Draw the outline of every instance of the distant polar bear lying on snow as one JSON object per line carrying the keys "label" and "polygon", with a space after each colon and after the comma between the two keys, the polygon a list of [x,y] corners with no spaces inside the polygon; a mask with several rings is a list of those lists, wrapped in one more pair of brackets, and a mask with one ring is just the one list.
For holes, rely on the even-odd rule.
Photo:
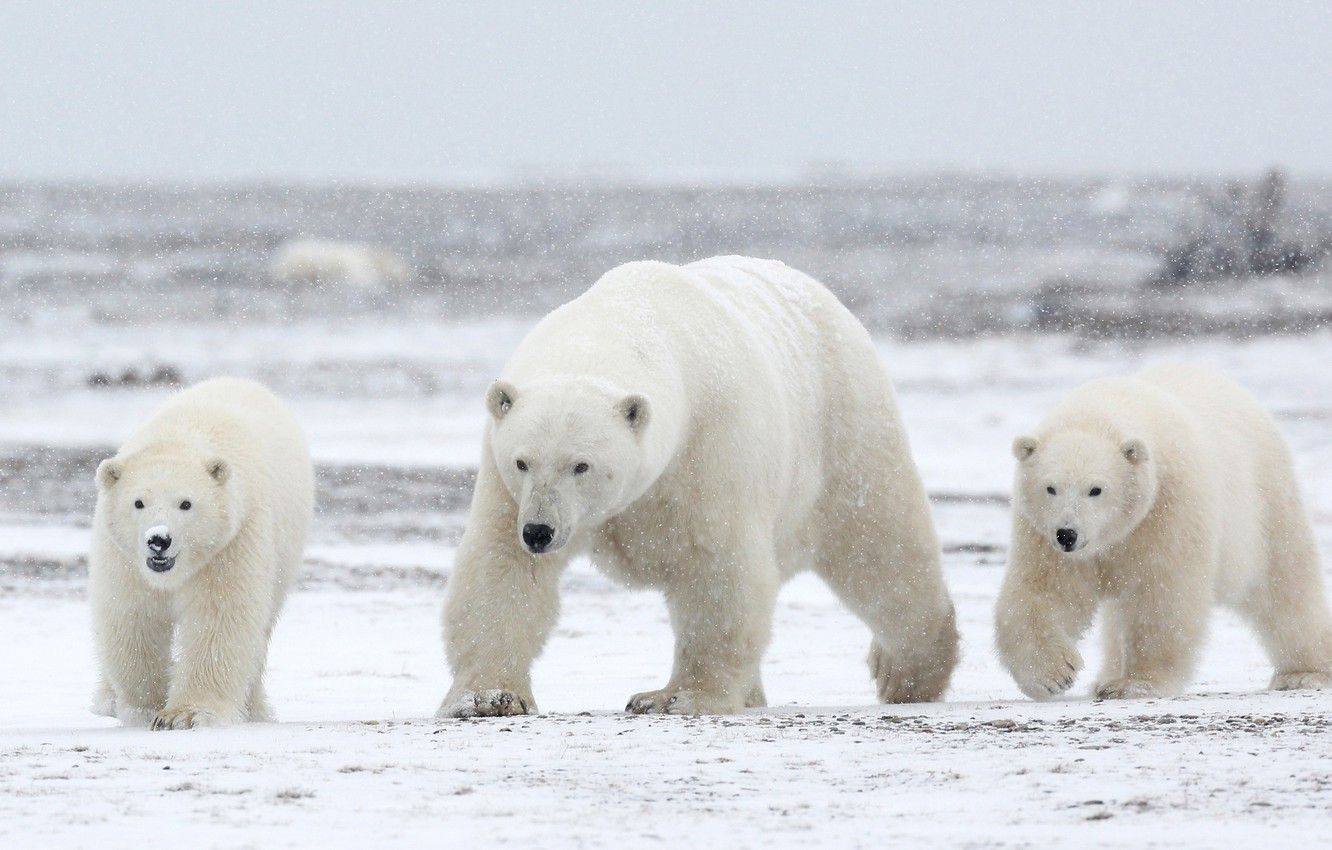
{"label": "distant polar bear lying on snow", "polygon": [[1004,663],[1028,697],[1047,698],[1067,690],[1083,663],[1076,646],[1099,606],[1103,608],[1104,662],[1094,692],[1098,698],[1144,697],[1178,692],[1188,682],[1214,602],[1232,606],[1255,628],[1276,670],[1270,686],[1281,690],[1332,685],[1332,629],[1314,537],[1299,495],[1288,448],[1274,422],[1246,391],[1206,369],[1167,364],[1130,377],[1099,380],[1083,386],[1054,411],[1034,436],[1017,438],[1014,530],[1009,567],[997,605],[997,646]]}
{"label": "distant polar bear lying on snow", "polygon": [[[299,566],[312,513],[313,471],[301,429],[276,397],[258,384],[234,379],[219,379],[201,383],[170,400],[115,455],[100,464],[90,569],[90,593],[102,683],[94,709],[129,723],[149,723],[159,730],[272,718],[262,684],[270,633]],[[172,662],[173,629],[179,636],[178,658]]]}
{"label": "distant polar bear lying on snow", "polygon": [[366,243],[311,239],[300,239],[285,242],[273,257],[269,268],[270,274],[274,279],[291,284],[342,283],[365,289],[371,289],[407,283],[411,277],[411,271],[400,258],[382,246]]}
{"label": "distant polar bear lying on snow", "polygon": [[446,647],[455,680],[440,709],[441,717],[535,713],[529,670],[556,622],[558,577],[573,553],[588,552],[602,569],[628,582],[663,589],[676,639],[674,669],[664,688],[632,696],[626,710],[636,713],[726,713],[766,703],[759,672],[779,585],[794,572],[812,567],[872,630],[871,664],[881,700],[893,702],[934,700],[944,692],[958,657],[954,611],[942,580],[938,542],[888,378],[866,330],[823,286],[778,262],[727,256],[682,266],[640,261],[614,269],[582,296],[551,313],[527,336],[486,396],[490,414],[470,519],[456,559],[444,615]]}

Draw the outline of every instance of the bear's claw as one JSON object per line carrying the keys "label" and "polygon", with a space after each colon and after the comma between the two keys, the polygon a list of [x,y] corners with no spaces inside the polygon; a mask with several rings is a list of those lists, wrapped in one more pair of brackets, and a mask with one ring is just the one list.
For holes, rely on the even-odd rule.
{"label": "bear's claw", "polygon": [[[678,695],[673,695],[663,701],[660,700],[660,696],[655,694],[633,696],[626,705],[625,711],[629,713],[641,714],[650,713],[670,713],[671,708],[678,704],[679,700]],[[658,710],[658,702],[661,702],[661,706]]]}
{"label": "bear's claw", "polygon": [[1111,680],[1101,683],[1095,688],[1095,698],[1099,700],[1148,698],[1160,696],[1157,688],[1150,681],[1125,677]]}
{"label": "bear's claw", "polygon": [[1017,677],[1020,689],[1028,696],[1034,699],[1046,699],[1064,694],[1072,685],[1082,666],[1082,660],[1075,648],[1067,648],[1031,662],[1025,674]]}
{"label": "bear's claw", "polygon": [[536,714],[534,704],[524,697],[513,692],[501,689],[486,689],[477,691],[465,691],[454,700],[443,704],[437,713],[437,717],[448,718],[503,717]]}
{"label": "bear's claw", "polygon": [[151,729],[155,731],[175,730],[224,725],[225,721],[218,713],[207,709],[185,706],[180,708],[170,709],[165,709],[157,714],[152,721]]}
{"label": "bear's claw", "polygon": [[743,706],[724,696],[684,689],[680,690],[663,689],[658,691],[644,692],[631,697],[626,706],[625,712],[632,714],[664,714],[694,716],[706,714],[729,714],[743,710]]}

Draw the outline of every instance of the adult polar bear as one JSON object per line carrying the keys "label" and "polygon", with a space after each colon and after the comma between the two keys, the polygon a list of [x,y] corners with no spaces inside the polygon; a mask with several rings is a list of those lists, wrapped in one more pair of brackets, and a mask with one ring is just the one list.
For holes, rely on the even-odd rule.
{"label": "adult polar bear", "polygon": [[[100,463],[90,566],[90,595],[102,681],[94,709],[129,723],[150,723],[159,730],[272,718],[262,685],[268,645],[273,626],[299,566],[312,513],[314,472],[301,430],[282,403],[264,387],[249,381],[224,378],[203,382],[171,399],[110,458]],[[172,663],[173,631],[179,635],[179,657]]]}
{"label": "adult polar bear", "polygon": [[536,712],[528,673],[558,617],[558,575],[573,553],[588,551],[601,568],[624,581],[663,589],[676,639],[673,673],[665,688],[631,697],[627,710],[637,713],[727,713],[765,704],[759,669],[778,589],[785,577],[811,566],[872,630],[871,665],[881,700],[893,702],[934,700],[944,692],[958,655],[953,608],[942,580],[937,540],[888,377],[865,330],[823,285],[778,262],[724,256],[683,266],[641,261],[612,269],[585,294],[548,315],[525,339],[486,396],[490,415],[469,523],[458,553],[445,608],[445,643],[454,678],[440,716],[508,715]]}
{"label": "adult polar bear", "polygon": [[997,644],[1003,661],[1027,696],[1044,699],[1066,691],[1083,662],[1075,644],[1103,605],[1104,661],[1094,692],[1100,698],[1144,697],[1178,692],[1188,681],[1214,602],[1233,607],[1254,626],[1275,668],[1273,689],[1332,686],[1332,629],[1314,537],[1301,500],[1288,448],[1274,422],[1252,396],[1230,381],[1204,368],[1165,364],[1126,378],[1102,379],[1082,386],[1054,411],[1034,436],[1017,438],[1014,530],[1009,569],[997,603]]}

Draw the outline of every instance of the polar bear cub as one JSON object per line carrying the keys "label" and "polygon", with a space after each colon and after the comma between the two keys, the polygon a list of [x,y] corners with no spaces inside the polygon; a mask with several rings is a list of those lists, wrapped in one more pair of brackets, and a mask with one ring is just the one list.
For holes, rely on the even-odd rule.
{"label": "polar bear cub", "polygon": [[935,700],[944,692],[958,656],[953,607],[943,583],[935,531],[887,374],[866,331],[823,285],[777,262],[727,256],[679,266],[656,262],[631,263],[610,271],[585,294],[550,314],[526,337],[486,396],[489,416],[471,513],[449,584],[444,620],[447,655],[455,677],[440,716],[508,715],[536,712],[529,673],[557,618],[559,576],[572,555],[586,553],[611,576],[664,591],[675,638],[674,667],[664,687],[630,697],[626,710],[636,713],[727,713],[766,704],[759,671],[779,586],[793,572],[812,567],[872,630],[871,669],[884,702]]}
{"label": "polar bear cub", "polygon": [[[272,719],[262,683],[269,638],[286,595],[297,573],[312,515],[314,472],[302,432],[282,403],[264,387],[248,381],[224,378],[206,381],[172,398],[111,458],[100,463],[96,475],[98,490],[90,564],[90,595],[102,681],[94,709],[129,723],[150,723],[155,730]],[[173,631],[178,642],[177,661],[172,662]]]}
{"label": "polar bear cub", "polygon": [[997,646],[1003,662],[1027,696],[1046,699],[1068,690],[1083,663],[1076,646],[1099,606],[1103,611],[1104,659],[1094,693],[1097,698],[1131,698],[1177,693],[1188,683],[1213,604],[1232,606],[1253,626],[1276,670],[1270,686],[1279,690],[1332,685],[1332,627],[1314,537],[1298,491],[1289,450],[1275,424],[1252,396],[1230,381],[1204,368],[1165,364],[1128,377],[1094,381],[1076,390],[1032,436],[1017,438],[1014,526],[1009,568],[997,603]]}

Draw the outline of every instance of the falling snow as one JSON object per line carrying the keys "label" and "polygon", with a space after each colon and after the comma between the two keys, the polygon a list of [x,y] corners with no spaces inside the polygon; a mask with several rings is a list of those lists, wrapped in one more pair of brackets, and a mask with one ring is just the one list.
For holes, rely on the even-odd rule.
{"label": "falling snow", "polygon": [[[0,188],[0,633],[0,667],[9,682],[0,712],[0,834],[43,846],[244,845],[491,843],[601,847],[660,841],[747,846],[811,840],[853,847],[901,841],[979,846],[1200,846],[1238,840],[1307,841],[1322,834],[1332,802],[1327,696],[1262,691],[1271,671],[1250,632],[1220,612],[1195,680],[1183,697],[1111,704],[1088,700],[1086,673],[1069,701],[1026,702],[992,652],[992,610],[1008,547],[1010,442],[1079,382],[1160,360],[1209,363],[1250,388],[1272,411],[1291,442],[1327,571],[1332,557],[1332,278],[1326,270],[1162,288],[1149,285],[1172,244],[1208,229],[1207,210],[1224,185],[1182,181],[973,179],[955,177],[752,189],[593,188],[520,190]],[[544,716],[481,722],[431,719],[448,682],[439,636],[442,597],[466,515],[484,421],[481,394],[535,318],[623,259],[680,260],[736,251],[779,258],[826,281],[876,333],[935,512],[963,637],[963,658],[946,704],[877,706],[864,662],[866,630],[810,575],[784,588],[763,673],[772,709],[723,718],[642,718],[619,713],[629,694],[660,686],[670,663],[670,628],[659,596],[619,588],[581,562],[565,576],[563,619],[533,675]],[[274,636],[268,683],[280,724],[170,734],[124,729],[87,711],[95,679],[84,585],[94,466],[178,385],[222,373],[260,379],[282,394],[307,429],[318,469],[319,505],[303,577]],[[1281,220],[1287,239],[1332,245],[1332,189],[1293,179]],[[285,244],[318,237],[342,251],[307,279],[271,267]]]}

